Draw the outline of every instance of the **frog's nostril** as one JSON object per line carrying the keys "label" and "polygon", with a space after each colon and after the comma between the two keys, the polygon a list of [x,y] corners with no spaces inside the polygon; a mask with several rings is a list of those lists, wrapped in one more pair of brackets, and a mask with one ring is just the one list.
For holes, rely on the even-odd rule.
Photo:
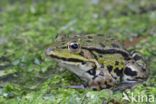
{"label": "frog's nostril", "polygon": [[54,49],[50,48],[47,48],[46,50],[46,54],[49,55],[52,51]]}

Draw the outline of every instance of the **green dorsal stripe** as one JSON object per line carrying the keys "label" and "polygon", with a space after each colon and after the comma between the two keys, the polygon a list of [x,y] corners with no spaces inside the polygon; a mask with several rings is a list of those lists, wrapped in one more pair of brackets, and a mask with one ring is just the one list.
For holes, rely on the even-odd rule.
{"label": "green dorsal stripe", "polygon": [[114,54],[119,53],[120,54],[127,60],[131,59],[131,58],[130,54],[126,51],[120,49],[114,48],[107,49],[103,49],[91,47],[82,47],[80,48],[85,49],[89,51],[96,51],[97,53],[106,54]]}

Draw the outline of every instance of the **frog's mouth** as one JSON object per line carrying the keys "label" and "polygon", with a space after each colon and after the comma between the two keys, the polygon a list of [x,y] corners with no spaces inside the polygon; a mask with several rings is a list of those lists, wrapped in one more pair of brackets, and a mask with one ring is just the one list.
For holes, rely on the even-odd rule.
{"label": "frog's mouth", "polygon": [[[88,60],[89,59],[87,59],[83,57],[77,57],[77,55],[71,55],[70,53],[66,53],[60,52],[60,53],[53,50],[51,49],[53,48],[48,48],[46,51],[46,55],[52,58],[53,59],[61,60],[66,62],[70,62],[74,63],[72,62],[79,63],[83,63]],[[61,54],[63,55],[60,55]],[[68,57],[67,58],[67,56],[68,56]]]}

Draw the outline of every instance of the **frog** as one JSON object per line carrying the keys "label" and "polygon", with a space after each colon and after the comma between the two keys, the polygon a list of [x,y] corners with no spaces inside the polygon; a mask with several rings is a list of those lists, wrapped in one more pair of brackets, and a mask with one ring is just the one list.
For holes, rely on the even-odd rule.
{"label": "frog", "polygon": [[107,89],[117,88],[121,83],[131,84],[139,82],[143,82],[147,79],[149,74],[147,73],[149,72],[145,61],[142,55],[137,52],[133,51],[130,51],[123,46],[118,40],[110,38],[111,37],[106,37],[102,34],[59,34],[55,40],[50,46],[46,48],[45,54],[53,60],[56,61],[61,68],[69,70],[69,71],[77,76],[82,80],[84,81],[85,85],[84,84],[85,87],[98,90]]}

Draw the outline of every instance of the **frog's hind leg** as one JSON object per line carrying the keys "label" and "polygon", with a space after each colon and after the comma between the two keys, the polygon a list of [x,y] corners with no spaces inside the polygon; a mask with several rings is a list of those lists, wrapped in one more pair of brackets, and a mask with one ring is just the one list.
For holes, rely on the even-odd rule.
{"label": "frog's hind leg", "polygon": [[123,76],[122,81],[124,82],[139,81],[143,81],[147,79],[148,77],[148,72],[147,74],[145,70],[144,72],[144,68],[143,68],[132,60],[128,61],[127,60],[126,66],[123,72]]}
{"label": "frog's hind leg", "polygon": [[145,60],[141,55],[140,53],[135,51],[131,51],[130,54],[131,55],[133,60],[141,67],[143,67],[141,68],[145,71],[148,71],[146,69],[146,65]]}
{"label": "frog's hind leg", "polygon": [[[129,60],[126,62],[126,66],[123,72],[123,74],[122,83],[116,88],[119,90],[123,90],[129,88],[134,88],[132,87],[138,83],[140,83],[144,81],[148,78],[148,74],[147,71],[144,71],[148,69],[147,68],[139,64],[140,63],[136,61],[138,60]],[[145,64],[143,60],[142,62]]]}
{"label": "frog's hind leg", "polygon": [[78,89],[83,89],[87,88],[87,86],[82,84],[83,85],[74,85],[65,87],[65,88],[69,88]]}
{"label": "frog's hind leg", "polygon": [[134,61],[131,62],[135,62],[136,65],[135,65],[138,69],[137,68],[138,74],[141,74],[137,76],[144,79],[147,79],[149,74],[149,71],[146,65],[146,61],[145,60],[141,55],[141,54],[135,51],[131,51],[131,53],[130,53]]}

